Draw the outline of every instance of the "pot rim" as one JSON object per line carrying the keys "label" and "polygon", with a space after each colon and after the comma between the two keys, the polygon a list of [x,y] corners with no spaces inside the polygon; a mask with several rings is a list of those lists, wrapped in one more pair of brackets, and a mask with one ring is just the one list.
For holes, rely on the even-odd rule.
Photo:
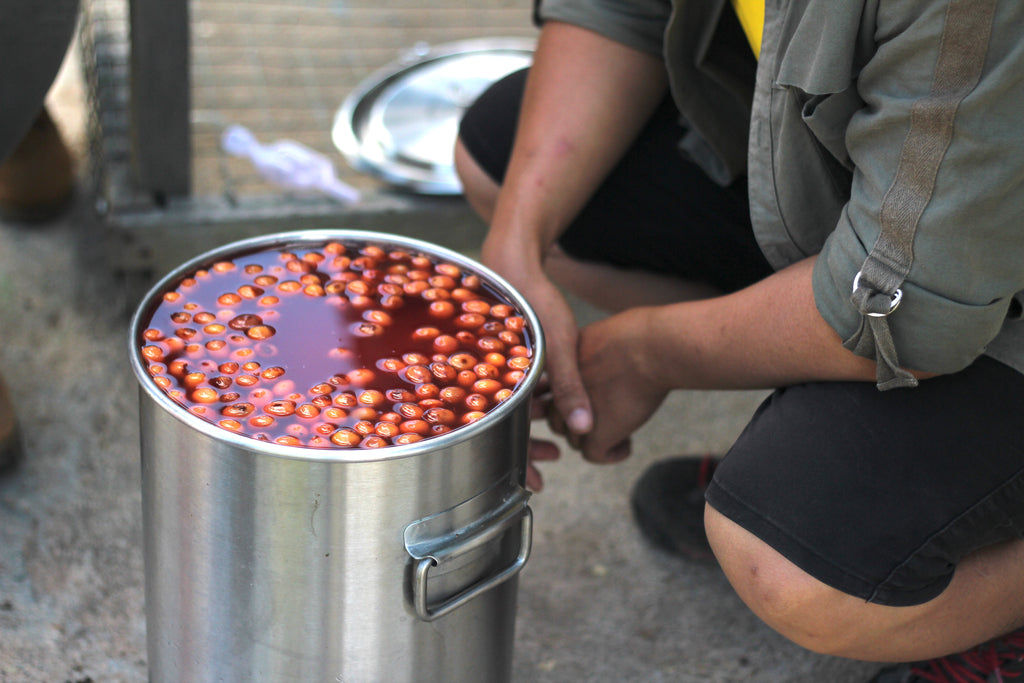
{"label": "pot rim", "polygon": [[[197,255],[166,274],[143,296],[131,319],[128,337],[130,363],[141,390],[163,410],[187,426],[214,440],[239,449],[288,459],[329,463],[385,461],[416,456],[448,448],[473,438],[516,411],[524,401],[528,401],[543,371],[545,356],[544,336],[539,320],[526,299],[497,273],[468,257],[444,247],[421,240],[385,232],[341,229],[316,229],[272,233],[229,243]],[[418,251],[453,263],[481,277],[504,298],[518,308],[527,320],[532,339],[534,358],[526,375],[510,397],[486,413],[483,418],[439,436],[435,436],[410,444],[389,446],[376,449],[357,448],[349,449],[334,448],[322,449],[265,442],[231,432],[193,414],[172,399],[154,383],[142,359],[139,343],[143,325],[148,321],[157,299],[175,283],[203,266],[245,253],[264,250],[320,246],[331,241],[364,244]]]}

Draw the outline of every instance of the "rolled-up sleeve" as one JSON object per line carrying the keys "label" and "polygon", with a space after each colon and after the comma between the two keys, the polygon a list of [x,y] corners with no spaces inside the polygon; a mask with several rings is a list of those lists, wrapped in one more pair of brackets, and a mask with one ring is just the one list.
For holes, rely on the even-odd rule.
{"label": "rolled-up sleeve", "polygon": [[538,9],[538,15],[542,21],[560,21],[582,27],[640,51],[658,56],[662,55],[665,29],[671,12],[671,6],[668,0],[543,0]]}
{"label": "rolled-up sleeve", "polygon": [[[855,169],[851,195],[834,232],[827,239],[814,269],[813,284],[818,311],[845,341],[858,333],[864,318],[851,299],[854,279],[878,240],[885,215],[914,224],[913,248],[899,306],[886,318],[901,367],[945,374],[964,368],[979,356],[1003,326],[1013,295],[1024,289],[1024,126],[1020,125],[1024,101],[1024,40],[1019,27],[1024,25],[1024,3],[999,3],[980,78],[957,97],[955,109],[940,137],[912,134],[913,126],[933,126],[949,103],[949,92],[936,91],[936,65],[945,63],[939,58],[947,3],[928,3],[928,10],[909,23],[888,25],[883,11],[879,14],[877,51],[859,75],[858,90],[866,106],[851,119],[845,141]],[[938,159],[932,170],[928,159]]]}

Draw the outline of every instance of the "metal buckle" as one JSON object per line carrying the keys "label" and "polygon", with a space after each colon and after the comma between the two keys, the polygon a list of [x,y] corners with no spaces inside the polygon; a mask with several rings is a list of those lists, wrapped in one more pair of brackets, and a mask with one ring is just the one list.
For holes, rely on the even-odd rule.
{"label": "metal buckle", "polygon": [[[903,294],[901,289],[898,287],[892,295],[888,312],[883,313],[871,312],[865,314],[871,317],[886,317],[896,310],[902,299]],[[853,290],[854,294],[858,290],[862,273],[863,272],[858,271],[853,282]]]}

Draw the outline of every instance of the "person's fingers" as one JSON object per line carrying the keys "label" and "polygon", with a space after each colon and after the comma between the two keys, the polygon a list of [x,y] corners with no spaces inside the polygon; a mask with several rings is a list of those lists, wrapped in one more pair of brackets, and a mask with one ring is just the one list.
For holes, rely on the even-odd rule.
{"label": "person's fingers", "polygon": [[552,378],[552,393],[554,404],[568,433],[578,436],[588,433],[593,427],[593,418],[590,401],[576,365],[574,356],[572,365],[568,366],[567,370]]}
{"label": "person's fingers", "polygon": [[573,314],[564,299],[549,298],[539,308],[545,337],[546,369],[547,383],[555,405],[569,431],[575,434],[585,434],[594,426],[591,405],[578,365],[578,331]]}
{"label": "person's fingers", "polygon": [[531,439],[529,447],[529,461],[551,461],[559,459],[561,454],[560,450],[556,444],[549,441],[537,439]]}
{"label": "person's fingers", "polygon": [[542,461],[552,461],[560,458],[560,451],[554,443],[547,441],[531,438],[529,442],[528,459],[526,471],[526,485],[529,490],[539,493],[543,488],[543,479],[540,470],[532,463]]}
{"label": "person's fingers", "polygon": [[612,464],[620,462],[628,458],[631,454],[631,440],[628,438],[617,443],[609,448],[604,448],[602,445],[591,442],[586,442],[581,449],[583,457],[588,461],[597,464]]}
{"label": "person's fingers", "polygon": [[526,486],[530,491],[539,492],[543,490],[543,479],[541,474],[537,468],[532,465],[528,465],[526,472]]}

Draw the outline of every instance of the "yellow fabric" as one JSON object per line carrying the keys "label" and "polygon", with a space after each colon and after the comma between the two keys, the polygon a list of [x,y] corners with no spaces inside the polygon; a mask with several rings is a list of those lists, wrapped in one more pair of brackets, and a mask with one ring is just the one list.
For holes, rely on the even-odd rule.
{"label": "yellow fabric", "polygon": [[732,0],[732,4],[754,52],[755,56],[759,56],[764,22],[765,0]]}

